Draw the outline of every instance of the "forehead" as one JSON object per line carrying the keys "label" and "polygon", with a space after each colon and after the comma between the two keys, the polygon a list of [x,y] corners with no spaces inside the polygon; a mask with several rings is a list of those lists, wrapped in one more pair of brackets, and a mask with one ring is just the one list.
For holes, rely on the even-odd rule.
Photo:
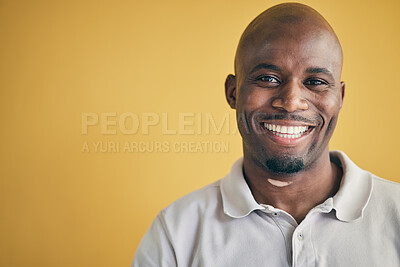
{"label": "forehead", "polygon": [[288,69],[293,68],[298,71],[306,69],[310,67],[321,67],[328,68],[331,72],[340,74],[342,63],[341,49],[335,37],[330,33],[325,30],[307,28],[299,31],[296,27],[282,29],[276,29],[271,32],[259,32],[253,36],[249,36],[246,41],[242,43],[241,51],[238,54],[237,67],[246,73],[255,66],[259,64],[264,63],[276,65],[283,69]]}

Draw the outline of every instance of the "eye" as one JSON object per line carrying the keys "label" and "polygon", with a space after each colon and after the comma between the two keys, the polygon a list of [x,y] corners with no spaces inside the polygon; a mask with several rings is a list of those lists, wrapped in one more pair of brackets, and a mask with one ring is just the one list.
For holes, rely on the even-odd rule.
{"label": "eye", "polygon": [[261,75],[256,78],[256,80],[261,82],[264,83],[275,84],[279,84],[280,82],[276,77],[268,75]]}
{"label": "eye", "polygon": [[320,80],[309,80],[304,83],[307,85],[318,85],[327,84],[327,83]]}
{"label": "eye", "polygon": [[308,87],[315,89],[321,89],[325,88],[330,84],[324,80],[320,79],[309,79],[304,82],[304,86],[305,85]]}

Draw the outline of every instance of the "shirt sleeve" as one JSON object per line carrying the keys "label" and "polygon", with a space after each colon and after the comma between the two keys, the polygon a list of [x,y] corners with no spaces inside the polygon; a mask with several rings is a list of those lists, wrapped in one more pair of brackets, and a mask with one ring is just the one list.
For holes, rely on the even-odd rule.
{"label": "shirt sleeve", "polygon": [[171,241],[171,237],[167,229],[163,215],[163,210],[155,219],[147,232],[141,241],[135,254],[131,267],[172,267],[177,265],[174,249]]}

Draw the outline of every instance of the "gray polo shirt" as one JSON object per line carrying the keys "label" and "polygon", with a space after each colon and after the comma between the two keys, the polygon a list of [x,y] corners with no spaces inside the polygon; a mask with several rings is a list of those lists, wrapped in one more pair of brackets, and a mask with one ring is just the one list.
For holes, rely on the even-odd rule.
{"label": "gray polo shirt", "polygon": [[176,201],[161,211],[140,243],[132,263],[132,267],[163,266],[184,266],[229,267],[266,266],[270,267],[297,266],[332,266],[337,267],[400,266],[400,185],[380,178],[356,166],[342,151],[331,151],[331,160],[343,168],[343,176],[338,193],[312,209],[299,225],[291,215],[282,210],[256,202],[244,178],[242,170],[242,158],[235,162],[229,174],[219,181],[191,193]]}

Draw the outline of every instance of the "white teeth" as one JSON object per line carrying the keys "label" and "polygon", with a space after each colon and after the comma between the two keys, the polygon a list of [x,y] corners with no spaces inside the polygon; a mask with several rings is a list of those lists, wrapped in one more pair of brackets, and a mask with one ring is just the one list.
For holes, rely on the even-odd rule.
{"label": "white teeth", "polygon": [[298,138],[302,136],[309,128],[309,126],[284,126],[272,124],[269,124],[265,122],[263,124],[265,129],[269,130],[270,131],[274,134],[280,137],[292,139],[293,138]]}

